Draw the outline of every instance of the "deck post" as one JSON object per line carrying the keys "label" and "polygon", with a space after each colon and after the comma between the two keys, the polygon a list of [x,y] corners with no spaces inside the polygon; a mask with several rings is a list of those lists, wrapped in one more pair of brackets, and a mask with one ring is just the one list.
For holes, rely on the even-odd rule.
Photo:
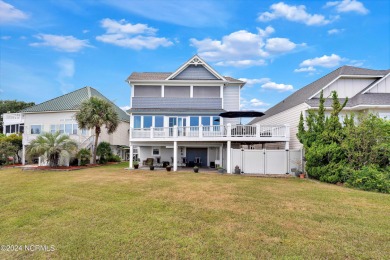
{"label": "deck post", "polygon": [[227,161],[227,173],[232,173],[231,170],[231,141],[229,141],[231,140],[227,141],[227,159],[226,157]]}
{"label": "deck post", "polygon": [[133,146],[130,141],[129,146],[129,150],[130,148],[129,153],[129,168],[132,169],[133,169]]}
{"label": "deck post", "polygon": [[228,123],[227,126],[227,136],[230,137],[231,137],[231,123]]}
{"label": "deck post", "polygon": [[177,141],[174,141],[173,152],[173,171],[177,171],[177,154],[178,146]]}
{"label": "deck post", "polygon": [[260,124],[256,124],[256,137],[260,138]]}
{"label": "deck post", "polygon": [[25,157],[26,149],[24,143],[22,146],[22,165],[25,165]]}

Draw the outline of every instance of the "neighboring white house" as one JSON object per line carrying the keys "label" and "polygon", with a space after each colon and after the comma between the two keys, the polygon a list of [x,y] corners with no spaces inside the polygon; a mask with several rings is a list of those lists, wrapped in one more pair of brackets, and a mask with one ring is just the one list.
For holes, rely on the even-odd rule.
{"label": "neighboring white house", "polygon": [[[198,165],[204,167],[224,166],[230,173],[231,169],[231,148],[244,144],[254,144],[270,142],[285,142],[285,146],[288,150],[289,132],[289,127],[282,122],[283,125],[264,126],[256,125],[239,125],[240,119],[236,118],[231,119],[219,117],[220,113],[228,111],[238,111],[240,107],[240,91],[245,82],[229,77],[222,76],[199,57],[195,55],[173,73],[147,72],[135,72],[130,75],[127,80],[131,88],[130,117],[130,158],[137,158],[142,162],[153,159],[153,163],[162,166],[169,163],[176,172],[178,166],[190,166]],[[130,159],[130,168],[133,168],[133,163]]]}
{"label": "neighboring white house", "polygon": [[21,113],[13,113],[7,112],[9,113],[5,113],[2,115],[3,125],[3,134],[7,135],[14,134],[23,133],[24,131],[24,115]]}
{"label": "neighboring white house", "polygon": [[299,118],[301,111],[305,117],[307,109],[318,109],[321,89],[326,99],[325,106],[328,111],[331,109],[332,100],[329,98],[332,91],[337,91],[340,101],[344,102],[347,96],[349,100],[346,106],[342,112],[341,117],[347,113],[374,113],[384,118],[390,118],[390,70],[375,70],[360,68],[349,66],[344,66],[335,70],[330,73],[297,91],[276,105],[267,110],[264,116],[253,120],[249,123],[253,125],[260,123],[263,124],[288,124],[291,126],[290,145],[290,149],[298,149],[302,147],[296,136],[298,129]]}
{"label": "neighboring white house", "polygon": [[[23,151],[22,162],[25,162],[25,147],[40,134],[44,132],[54,132],[58,131],[67,134],[79,144],[79,148],[92,148],[95,136],[93,130],[79,129],[77,122],[74,117],[81,103],[93,96],[101,98],[110,101],[95,89],[90,87],[85,87],[75,91],[22,110],[18,113],[9,113],[3,114],[4,126],[6,130],[8,125],[19,125],[18,132],[23,133]],[[128,159],[129,151],[128,152],[129,128],[129,116],[120,108],[113,104],[120,118],[120,123],[115,133],[109,135],[104,127],[99,138],[99,142],[105,141],[110,143],[114,153],[118,155],[123,159]],[[17,127],[10,127],[11,130]]]}

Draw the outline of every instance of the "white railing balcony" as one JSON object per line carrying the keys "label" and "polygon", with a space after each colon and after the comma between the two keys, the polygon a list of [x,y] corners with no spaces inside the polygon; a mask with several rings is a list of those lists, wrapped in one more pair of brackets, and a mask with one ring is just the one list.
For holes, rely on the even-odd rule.
{"label": "white railing balcony", "polygon": [[16,124],[20,123],[24,123],[24,115],[21,113],[6,113],[4,114],[3,115],[3,119],[4,125]]}
{"label": "white railing balcony", "polygon": [[267,126],[261,125],[229,125],[207,126],[192,126],[180,127],[176,126],[172,127],[140,128],[131,128],[131,134],[130,138],[133,140],[142,139],[168,139],[172,140],[178,138],[182,140],[207,139],[215,138],[223,140],[224,139],[255,139],[261,138],[265,140],[275,138],[280,140],[289,138],[289,125],[271,125]]}

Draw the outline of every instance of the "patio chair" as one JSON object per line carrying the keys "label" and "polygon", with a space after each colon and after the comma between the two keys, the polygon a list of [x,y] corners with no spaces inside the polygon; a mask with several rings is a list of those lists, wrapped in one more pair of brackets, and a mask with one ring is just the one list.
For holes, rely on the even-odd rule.
{"label": "patio chair", "polygon": [[147,159],[143,161],[143,165],[146,166],[152,166],[154,162],[154,158],[147,158]]}

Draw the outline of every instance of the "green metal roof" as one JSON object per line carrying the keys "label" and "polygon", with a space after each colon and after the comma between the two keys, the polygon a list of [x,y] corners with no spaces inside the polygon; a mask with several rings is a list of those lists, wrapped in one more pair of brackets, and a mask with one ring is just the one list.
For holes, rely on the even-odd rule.
{"label": "green metal roof", "polygon": [[24,113],[34,113],[58,111],[73,111],[78,110],[82,102],[89,99],[91,97],[97,97],[105,100],[110,102],[114,107],[121,121],[129,122],[130,119],[128,114],[121,109],[95,89],[89,86],[82,88],[66,94],[50,100],[44,102],[28,108],[24,109],[19,112]]}

